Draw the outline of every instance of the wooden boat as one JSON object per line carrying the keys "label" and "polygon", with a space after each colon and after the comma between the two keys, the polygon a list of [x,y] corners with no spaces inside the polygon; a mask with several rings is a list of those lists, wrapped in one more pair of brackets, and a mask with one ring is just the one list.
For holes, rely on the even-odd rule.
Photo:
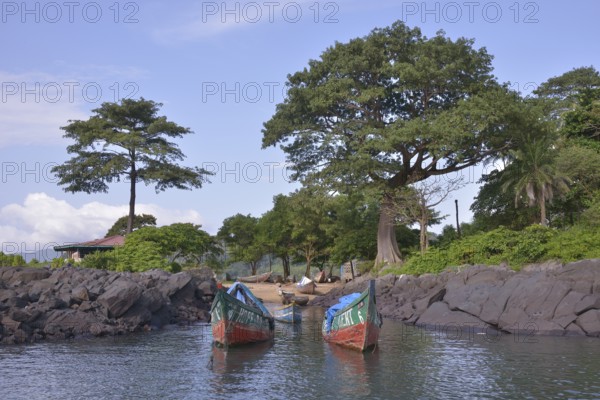
{"label": "wooden boat", "polygon": [[339,303],[329,308],[325,314],[322,327],[322,334],[325,341],[343,346],[349,348],[361,351],[373,348],[377,345],[382,319],[376,307],[375,288],[375,281],[371,280],[368,287],[364,292],[351,294],[341,297]]}
{"label": "wooden boat", "polygon": [[274,310],[274,316],[275,320],[282,322],[289,323],[300,323],[302,320],[302,315],[300,307],[296,303],[292,301],[292,303],[281,308]]}
{"label": "wooden boat", "polygon": [[320,271],[322,272],[317,273],[314,280],[315,280],[316,283],[325,283],[326,281],[326,272],[324,271]]}
{"label": "wooden boat", "polygon": [[296,290],[301,293],[306,294],[313,294],[315,293],[316,285],[312,280],[306,277],[303,277],[301,281],[296,284]]}
{"label": "wooden boat", "polygon": [[304,306],[308,303],[309,299],[309,297],[307,296],[294,296],[293,300],[296,304],[300,306]]}
{"label": "wooden boat", "polygon": [[293,292],[285,291],[281,289],[278,289],[278,293],[279,295],[282,299],[282,304],[285,305],[290,304],[294,299],[295,298],[295,294]]}
{"label": "wooden boat", "polygon": [[309,301],[309,297],[307,296],[300,296],[296,295],[292,292],[280,289],[279,288],[278,293],[282,299],[282,304],[285,305],[289,304],[293,302],[300,306],[306,306]]}
{"label": "wooden boat", "polygon": [[270,275],[271,276],[272,272],[266,272],[266,273],[245,277],[238,277],[238,281],[246,283],[255,283],[264,282],[269,279]]}
{"label": "wooden boat", "polygon": [[235,282],[228,291],[218,290],[211,307],[211,323],[214,343],[226,347],[270,340],[274,339],[274,319],[267,309],[252,293],[243,283]]}

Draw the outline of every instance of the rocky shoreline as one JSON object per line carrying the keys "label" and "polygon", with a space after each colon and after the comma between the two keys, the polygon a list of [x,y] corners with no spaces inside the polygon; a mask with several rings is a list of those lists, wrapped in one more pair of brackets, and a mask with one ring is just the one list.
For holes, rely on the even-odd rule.
{"label": "rocky shoreline", "polygon": [[[438,275],[426,274],[418,277],[407,275],[387,275],[376,279],[378,308],[384,317],[401,321],[407,324],[444,331],[468,330],[488,333],[492,331],[523,335],[587,336],[600,338],[600,258],[566,264],[552,263],[528,266],[518,273],[504,266],[470,266],[458,271],[448,271]],[[123,273],[68,267],[55,270],[20,267],[1,267],[0,272],[0,344],[32,343],[45,340],[61,340],[79,337],[115,335],[155,329],[170,325],[210,320],[209,308],[217,288],[211,269],[204,269],[173,274],[158,270],[139,273]],[[340,296],[365,289],[370,276],[363,276],[311,300],[310,305],[328,307],[336,302]]]}
{"label": "rocky shoreline", "polygon": [[[565,265],[558,263],[530,265],[518,273],[504,266],[470,266],[458,272],[445,272],[438,275],[425,274],[418,277],[406,275],[387,275],[376,279],[378,308],[383,316],[421,327],[443,331],[469,330],[489,333],[498,332],[525,335],[583,336],[600,337],[600,259],[576,261]],[[340,296],[365,289],[369,278],[364,276],[311,301],[310,305],[328,307],[336,302]]]}
{"label": "rocky shoreline", "polygon": [[19,267],[1,267],[0,272],[0,344],[32,343],[43,340],[60,340],[78,337],[114,335],[161,328],[166,325],[210,320],[209,308],[217,288],[212,271],[208,269],[172,274],[164,271],[156,270],[140,273],[122,273],[70,267],[53,270]]}

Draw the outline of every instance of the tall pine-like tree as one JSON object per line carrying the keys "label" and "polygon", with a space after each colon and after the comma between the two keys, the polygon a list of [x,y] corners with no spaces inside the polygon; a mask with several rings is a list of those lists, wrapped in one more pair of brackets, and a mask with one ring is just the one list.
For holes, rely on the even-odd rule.
{"label": "tall pine-like tree", "polygon": [[200,188],[211,173],[199,167],[186,167],[179,164],[185,157],[178,145],[169,140],[193,133],[189,128],[185,128],[157,114],[162,104],[142,98],[138,100],[126,98],[119,103],[104,103],[92,112],[95,114],[85,121],[80,120],[70,121],[68,125],[61,128],[66,132],[64,138],[72,139],[75,143],[67,147],[68,154],[74,154],[71,159],[52,169],[67,192],[83,192],[87,193],[108,192],[110,182],[129,181],[130,189],[128,222],[126,232],[131,233],[134,223],[137,183],[153,184],[157,193],[170,188],[185,189]]}

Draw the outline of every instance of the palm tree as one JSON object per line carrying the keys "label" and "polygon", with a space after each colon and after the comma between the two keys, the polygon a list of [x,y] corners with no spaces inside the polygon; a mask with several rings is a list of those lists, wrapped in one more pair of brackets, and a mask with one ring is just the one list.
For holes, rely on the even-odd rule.
{"label": "palm tree", "polygon": [[556,194],[566,193],[569,189],[568,184],[571,180],[558,169],[555,162],[557,150],[551,137],[547,135],[539,135],[538,137],[528,138],[511,154],[512,161],[503,172],[504,178],[503,191],[513,190],[515,194],[515,208],[524,197],[528,202],[528,206],[538,205],[540,210],[540,222],[541,226],[547,226],[546,209],[546,201],[550,202]]}

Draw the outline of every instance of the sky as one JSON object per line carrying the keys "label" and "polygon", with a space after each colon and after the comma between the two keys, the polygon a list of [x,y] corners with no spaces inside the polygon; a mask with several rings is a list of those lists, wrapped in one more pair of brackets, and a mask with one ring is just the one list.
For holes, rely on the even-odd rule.
{"label": "sky", "polygon": [[[103,103],[143,97],[163,104],[159,114],[195,132],[176,142],[187,157],[183,164],[203,167],[215,173],[208,185],[193,191],[170,190],[157,194],[151,186],[138,185],[136,212],[156,215],[159,226],[181,221],[201,224],[205,230],[214,235],[224,219],[239,213],[259,216],[271,208],[273,196],[295,190],[300,185],[290,181],[284,153],[276,146],[261,150],[262,126],[274,113],[276,105],[284,99],[286,76],[304,68],[331,45],[367,35],[374,28],[388,26],[399,19],[430,37],[443,29],[450,38],[475,38],[475,48],[485,47],[492,56],[495,77],[526,94],[551,77],[581,66],[600,66],[600,43],[597,25],[600,7],[598,0],[558,1],[399,1],[395,0],[283,1],[112,1],[0,2],[0,14],[0,243],[5,253],[30,253],[43,251],[57,245],[103,237],[114,221],[128,212],[128,184],[114,183],[107,194],[66,193],[50,170],[71,158],[65,149],[70,143],[60,128],[72,120],[85,120]],[[469,222],[472,216],[469,209],[478,187],[476,182],[487,167],[479,166],[462,171],[467,185],[437,208],[454,223],[454,200],[458,200],[460,221]]]}

